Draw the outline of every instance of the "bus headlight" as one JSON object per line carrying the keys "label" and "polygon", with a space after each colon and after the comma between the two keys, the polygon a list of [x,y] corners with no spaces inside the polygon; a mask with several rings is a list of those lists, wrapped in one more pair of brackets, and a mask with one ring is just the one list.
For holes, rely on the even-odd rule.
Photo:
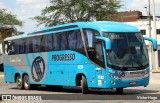
{"label": "bus headlight", "polygon": [[146,71],[145,75],[144,73],[144,77],[148,77],[149,76],[149,72]]}
{"label": "bus headlight", "polygon": [[117,79],[115,80],[120,80],[122,79],[118,76],[113,75],[115,74],[108,73],[108,75],[112,78]]}

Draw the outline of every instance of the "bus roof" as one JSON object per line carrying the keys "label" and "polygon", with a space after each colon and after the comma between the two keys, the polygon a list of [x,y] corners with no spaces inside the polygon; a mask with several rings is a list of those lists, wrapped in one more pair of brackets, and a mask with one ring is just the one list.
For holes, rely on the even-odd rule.
{"label": "bus roof", "polygon": [[102,31],[103,32],[139,32],[139,29],[137,27],[129,25],[129,24],[117,22],[107,21],[96,21],[94,22],[79,22],[71,23],[63,24],[55,26],[44,28],[43,28],[40,30],[35,30],[34,32],[26,34],[10,37],[7,38],[3,41],[9,40],[21,38],[29,37],[38,35],[49,34],[56,32],[60,32],[64,31],[77,29],[81,29],[85,28],[92,29],[96,30],[100,32]]}

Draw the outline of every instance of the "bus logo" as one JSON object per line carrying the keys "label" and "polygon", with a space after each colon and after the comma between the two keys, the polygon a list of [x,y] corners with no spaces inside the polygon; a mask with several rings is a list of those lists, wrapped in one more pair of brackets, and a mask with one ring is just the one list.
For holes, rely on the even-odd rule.
{"label": "bus logo", "polygon": [[35,58],[32,64],[32,68],[31,71],[32,77],[35,82],[37,82],[41,81],[44,76],[45,72],[45,63],[43,58],[39,56]]}
{"label": "bus logo", "polygon": [[121,77],[125,77],[125,73],[122,71],[120,71],[119,74]]}

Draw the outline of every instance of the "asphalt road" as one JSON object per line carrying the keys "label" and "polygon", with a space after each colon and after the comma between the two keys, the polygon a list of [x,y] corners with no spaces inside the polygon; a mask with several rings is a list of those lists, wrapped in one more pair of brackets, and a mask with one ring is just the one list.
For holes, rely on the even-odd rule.
{"label": "asphalt road", "polygon": [[[125,88],[123,94],[117,94],[115,89],[104,89],[98,90],[94,89],[90,90],[89,94],[83,95],[80,88],[70,87],[64,87],[61,89],[56,88],[54,89],[49,89],[44,86],[40,86],[37,88],[33,90],[18,90],[15,83],[13,84],[5,83],[4,81],[4,77],[2,76],[0,76],[0,93],[2,97],[2,94],[11,94],[17,96],[21,95],[24,96],[34,96],[34,95],[38,96],[42,96],[41,99],[44,100],[83,100],[123,100],[121,101],[127,100],[131,102],[128,102],[124,101],[127,103],[132,103],[131,100],[140,100],[137,98],[142,97],[146,97],[150,96],[152,98],[140,98],[146,102],[147,101],[159,99],[160,101],[160,73],[151,73],[150,79],[150,83],[148,87],[133,87]],[[158,103],[158,101],[153,101],[156,102]],[[120,101],[117,102],[121,103]],[[81,101],[76,101],[79,102]]]}

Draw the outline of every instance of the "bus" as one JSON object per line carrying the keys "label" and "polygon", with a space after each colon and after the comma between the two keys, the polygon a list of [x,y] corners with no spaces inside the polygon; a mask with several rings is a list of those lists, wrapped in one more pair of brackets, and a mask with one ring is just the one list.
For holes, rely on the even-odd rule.
{"label": "bus", "polygon": [[28,90],[38,85],[45,85],[49,87],[66,86],[81,87],[83,94],[89,93],[89,89],[115,89],[119,93],[123,92],[124,88],[131,87],[142,86],[146,87],[149,83],[149,76],[150,72],[149,65],[149,61],[145,40],[152,42],[153,46],[153,51],[157,51],[157,42],[154,38],[144,37],[140,33],[139,29],[136,27],[128,24],[116,22],[106,21],[96,21],[94,22],[78,22],[58,25],[56,26],[44,28],[27,34],[9,37],[4,40],[3,50],[4,50],[3,58],[4,66],[4,74],[5,82],[10,83],[16,83],[18,89],[24,89]]}

